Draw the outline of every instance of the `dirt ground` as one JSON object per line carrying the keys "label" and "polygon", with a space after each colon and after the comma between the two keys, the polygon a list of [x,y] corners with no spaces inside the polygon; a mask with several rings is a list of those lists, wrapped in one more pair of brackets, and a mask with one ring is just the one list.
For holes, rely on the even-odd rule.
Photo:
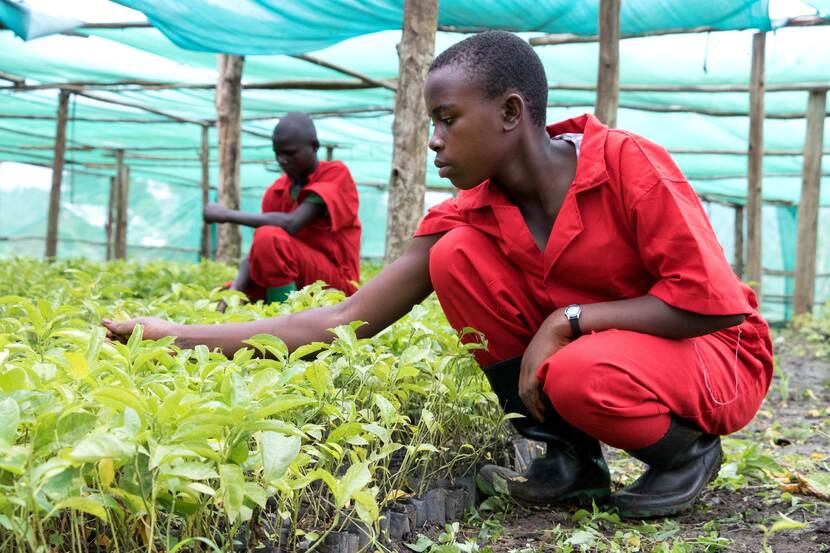
{"label": "dirt ground", "polygon": [[[742,483],[731,485],[723,468],[719,478],[709,487],[691,512],[675,518],[647,522],[619,522],[612,514],[601,511],[573,516],[577,508],[529,510],[502,501],[491,511],[481,510],[466,519],[451,536],[434,526],[419,532],[437,543],[442,542],[451,547],[439,551],[515,552],[520,553],[555,551],[663,551],[668,552],[709,551],[759,552],[764,550],[779,553],[830,552],[830,505],[825,494],[830,486],[830,361],[816,358],[793,338],[783,336],[776,338],[776,376],[762,409],[748,427],[725,440],[726,464],[747,477]],[[610,450],[607,454],[614,487],[621,487],[634,480],[644,466],[621,452]],[[798,475],[817,475],[827,484],[816,492],[798,485]],[[806,525],[803,529],[773,527],[783,516]],[[755,449],[742,454],[740,448],[755,444]],[[771,468],[770,461],[778,464],[780,468]],[[752,470],[761,465],[767,470]],[[398,551],[412,551],[403,546]]]}

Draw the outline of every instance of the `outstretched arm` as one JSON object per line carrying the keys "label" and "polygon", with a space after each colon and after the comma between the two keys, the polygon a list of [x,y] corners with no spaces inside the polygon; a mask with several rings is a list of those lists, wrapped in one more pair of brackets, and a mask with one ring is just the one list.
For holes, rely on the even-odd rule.
{"label": "outstretched arm", "polygon": [[325,214],[326,209],[325,205],[311,202],[303,202],[292,212],[280,212],[250,213],[229,209],[217,204],[209,204],[205,206],[203,214],[204,221],[208,223],[229,223],[256,228],[263,226],[275,226],[283,228],[290,234],[295,234],[307,225]]}
{"label": "outstretched arm", "polygon": [[369,337],[382,330],[404,315],[415,305],[427,297],[432,290],[429,274],[429,250],[440,236],[434,235],[414,239],[405,253],[349,298],[340,304],[317,308],[284,316],[249,322],[212,325],[181,325],[154,318],[143,318],[122,322],[102,321],[112,339],[126,339],[131,334],[136,324],[140,323],[145,327],[144,336],[153,340],[166,336],[177,336],[176,344],[184,348],[191,348],[202,343],[212,349],[218,347],[228,356],[244,346],[243,341],[257,334],[265,333],[280,337],[291,350],[314,341],[330,341],[333,337],[328,329],[357,320],[367,322],[357,331],[360,337]]}

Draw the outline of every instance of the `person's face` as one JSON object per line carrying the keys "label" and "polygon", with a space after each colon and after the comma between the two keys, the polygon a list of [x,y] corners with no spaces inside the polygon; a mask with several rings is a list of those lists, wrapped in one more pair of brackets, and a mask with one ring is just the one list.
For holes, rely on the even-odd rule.
{"label": "person's face", "polygon": [[471,78],[459,67],[451,65],[429,72],[425,86],[425,99],[428,113],[435,127],[428,145],[436,154],[435,164],[439,169],[439,175],[450,180],[454,186],[460,189],[471,189],[495,174],[502,161],[507,149],[504,133],[501,98],[489,99],[485,97],[477,80]]}
{"label": "person's face", "polygon": [[311,170],[317,160],[316,155],[317,150],[314,144],[309,141],[307,137],[300,136],[296,133],[290,132],[279,132],[273,141],[273,148],[276,159],[282,171],[292,179],[303,176]]}

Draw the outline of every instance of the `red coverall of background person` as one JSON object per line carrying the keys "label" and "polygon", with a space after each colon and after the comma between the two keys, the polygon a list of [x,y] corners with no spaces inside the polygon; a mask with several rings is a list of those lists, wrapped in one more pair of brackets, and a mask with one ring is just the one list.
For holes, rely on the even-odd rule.
{"label": "red coverall of background person", "polygon": [[263,299],[265,288],[282,286],[294,281],[299,289],[320,279],[351,296],[356,290],[354,283],[359,281],[361,225],[358,216],[358,195],[355,183],[347,167],[340,161],[319,161],[316,169],[309,175],[307,184],[301,188],[296,198],[292,198],[290,179],[284,175],[276,180],[265,192],[262,202],[262,212],[292,212],[311,195],[316,195],[326,205],[326,214],[303,228],[293,236],[281,227],[264,226],[256,229],[248,260],[251,278],[261,290],[247,291],[253,299]]}
{"label": "red coverall of background person", "polygon": [[725,435],[746,426],[760,406],[772,377],[772,348],[767,325],[757,312],[756,295],[733,274],[695,192],[664,149],[643,138],[624,131],[609,129],[592,116],[585,115],[547,127],[551,137],[566,133],[583,133],[575,176],[543,252],[536,245],[520,213],[495,184],[488,181],[429,210],[415,236],[444,233],[430,251],[430,276],[440,302],[453,328],[473,327],[485,335],[489,349],[475,351],[482,367],[522,354],[545,318],[559,307],[625,299],[650,294],[677,308],[708,315],[747,314],[743,324],[695,338],[675,340],[630,331],[612,330],[583,335],[548,358],[536,371],[556,411],[573,426],[614,447],[634,450],[658,442],[670,426],[670,412],[699,426],[707,434]]}

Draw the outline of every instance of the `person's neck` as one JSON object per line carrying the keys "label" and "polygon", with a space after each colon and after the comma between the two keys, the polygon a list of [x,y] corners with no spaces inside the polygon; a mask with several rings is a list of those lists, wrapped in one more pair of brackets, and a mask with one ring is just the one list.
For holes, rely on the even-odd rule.
{"label": "person's neck", "polygon": [[518,151],[499,173],[493,177],[512,202],[521,208],[543,208],[546,212],[559,210],[556,198],[561,197],[561,186],[566,188],[570,183],[554,177],[561,173],[563,168],[567,167],[569,160],[568,156],[574,155],[571,145],[551,140],[544,127],[531,129],[520,139]]}
{"label": "person's neck", "polygon": [[310,169],[300,175],[296,177],[289,177],[291,181],[292,186],[303,187],[308,184],[310,175],[315,172],[319,165],[319,160],[315,160]]}

